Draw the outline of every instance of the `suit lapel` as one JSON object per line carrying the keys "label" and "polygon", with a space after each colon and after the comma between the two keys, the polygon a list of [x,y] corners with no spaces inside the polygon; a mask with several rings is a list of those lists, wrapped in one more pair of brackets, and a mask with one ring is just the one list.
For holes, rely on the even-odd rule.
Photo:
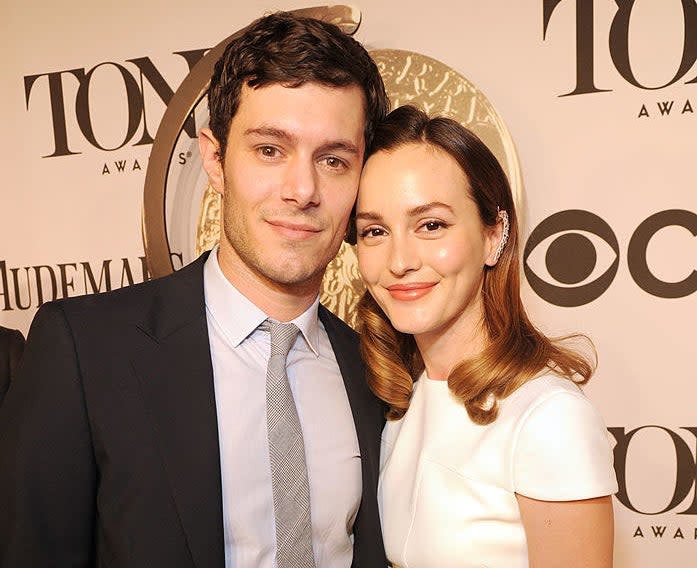
{"label": "suit lapel", "polygon": [[139,380],[158,444],[162,461],[194,564],[201,568],[224,566],[224,546],[219,442],[212,367],[208,337],[203,286],[203,267],[205,256],[161,282],[160,293],[144,325],[140,326],[142,347],[132,362]]}
{"label": "suit lapel", "polygon": [[354,525],[354,556],[352,566],[384,566],[388,563],[385,557],[377,503],[377,491],[379,464],[380,436],[384,423],[384,406],[373,396],[365,380],[365,371],[355,334],[342,321],[320,305],[319,314],[333,348],[343,378],[355,425],[361,454],[362,480],[362,495],[361,504]]}
{"label": "suit lapel", "polygon": [[371,393],[365,380],[365,370],[355,336],[346,328],[344,323],[329,312],[324,306],[320,305],[319,310],[319,315],[331,342],[344,382],[352,413],[356,430],[363,463],[363,480],[364,484],[376,485],[379,459],[379,445],[381,429],[384,424],[383,408]]}

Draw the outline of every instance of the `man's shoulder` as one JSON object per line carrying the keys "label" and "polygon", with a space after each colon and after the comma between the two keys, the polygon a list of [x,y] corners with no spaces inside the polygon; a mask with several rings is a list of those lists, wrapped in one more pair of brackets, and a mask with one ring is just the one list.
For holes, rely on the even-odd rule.
{"label": "man's shoulder", "polygon": [[127,317],[131,315],[146,313],[154,307],[161,310],[168,309],[181,309],[185,305],[196,303],[203,304],[203,266],[206,256],[202,256],[190,264],[171,274],[110,291],[62,299],[43,305],[41,310],[60,310],[68,317],[85,317],[91,319],[109,317]]}
{"label": "man's shoulder", "polygon": [[355,330],[349,326],[346,322],[336,315],[323,305],[321,303],[318,310],[320,320],[329,334],[334,334],[348,341],[354,342],[358,342],[359,337]]}

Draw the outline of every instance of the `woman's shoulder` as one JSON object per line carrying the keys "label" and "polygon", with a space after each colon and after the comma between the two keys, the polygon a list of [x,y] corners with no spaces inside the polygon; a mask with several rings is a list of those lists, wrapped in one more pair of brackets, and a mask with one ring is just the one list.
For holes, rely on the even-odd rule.
{"label": "woman's shoulder", "polygon": [[501,414],[514,415],[523,416],[541,405],[557,404],[564,400],[583,405],[590,404],[580,387],[572,381],[554,374],[548,373],[532,379],[523,384],[501,403]]}
{"label": "woman's shoulder", "polygon": [[593,404],[573,381],[550,374],[532,380],[520,387],[509,399],[509,404],[503,409],[516,424],[512,452],[514,467],[514,486],[516,491],[529,497],[546,500],[570,500],[610,494],[617,490],[612,461],[612,450],[603,418]]}
{"label": "woman's shoulder", "polygon": [[518,397],[530,399],[540,397],[544,397],[555,393],[566,392],[583,396],[583,392],[579,386],[571,380],[549,372],[547,372],[529,380],[519,387],[510,397]]}
{"label": "woman's shoulder", "polygon": [[582,431],[589,428],[605,430],[603,419],[591,400],[587,398],[580,387],[571,380],[551,374],[546,374],[528,381],[520,387],[509,397],[503,401],[501,416],[517,422],[519,430],[530,430],[535,431],[552,427],[562,434],[565,429],[578,429]]}
{"label": "woman's shoulder", "polygon": [[571,380],[552,374],[545,374],[527,382],[501,403],[500,418],[514,425],[515,436],[519,438],[525,434],[534,438],[541,436],[549,438],[558,437],[561,444],[569,441],[564,437],[581,436],[590,432],[601,432],[606,435],[606,429],[603,418],[591,400],[587,397],[579,386]]}

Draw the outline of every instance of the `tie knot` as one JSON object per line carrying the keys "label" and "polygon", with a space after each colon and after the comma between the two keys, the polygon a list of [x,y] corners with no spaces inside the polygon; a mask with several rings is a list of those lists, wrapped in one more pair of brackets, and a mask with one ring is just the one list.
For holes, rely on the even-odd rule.
{"label": "tie knot", "polygon": [[298,328],[295,324],[289,323],[282,323],[267,319],[260,325],[260,329],[267,330],[270,332],[271,352],[271,356],[281,355],[286,358],[299,332]]}

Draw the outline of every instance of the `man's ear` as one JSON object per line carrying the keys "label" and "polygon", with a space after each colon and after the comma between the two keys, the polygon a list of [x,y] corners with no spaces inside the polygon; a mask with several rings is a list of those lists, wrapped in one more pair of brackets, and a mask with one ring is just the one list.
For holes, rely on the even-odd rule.
{"label": "man's ear", "polygon": [[222,165],[219,153],[220,149],[220,144],[209,128],[202,128],[199,134],[199,148],[202,159],[203,166],[208,176],[210,185],[214,190],[222,195],[224,192],[224,177]]}

